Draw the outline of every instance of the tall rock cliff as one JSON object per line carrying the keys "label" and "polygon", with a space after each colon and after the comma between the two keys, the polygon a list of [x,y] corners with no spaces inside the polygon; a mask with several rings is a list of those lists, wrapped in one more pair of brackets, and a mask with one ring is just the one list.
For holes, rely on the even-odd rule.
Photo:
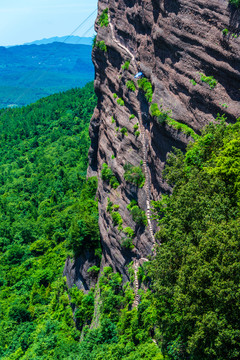
{"label": "tall rock cliff", "polygon": [[[99,221],[103,251],[102,266],[110,265],[115,270],[120,271],[127,281],[127,264],[134,259],[143,259],[154,253],[156,224],[150,217],[150,200],[158,200],[162,193],[171,191],[169,187],[164,181],[162,175],[168,152],[174,147],[184,149],[189,142],[199,135],[202,128],[219,115],[225,114],[230,122],[240,116],[240,58],[240,40],[238,36],[240,28],[240,10],[229,4],[227,0],[137,0],[99,0],[99,9],[96,24],[97,37],[93,51],[93,60],[95,67],[95,86],[98,102],[90,125],[91,145],[89,155],[90,163],[88,171],[89,175],[98,174]],[[138,72],[142,72],[145,80],[137,81],[133,76]],[[141,170],[145,177],[144,187],[140,185]],[[140,209],[147,214],[147,222],[143,216]],[[105,166],[105,174],[100,174]],[[128,206],[133,199],[135,203]]]}

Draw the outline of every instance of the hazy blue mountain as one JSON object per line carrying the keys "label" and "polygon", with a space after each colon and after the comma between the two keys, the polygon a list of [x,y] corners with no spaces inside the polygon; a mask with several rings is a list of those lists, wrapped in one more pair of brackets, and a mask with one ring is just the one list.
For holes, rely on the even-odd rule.
{"label": "hazy blue mountain", "polygon": [[91,45],[93,40],[93,38],[91,37],[82,37],[71,35],[73,36],[64,36],[60,37],[56,36],[57,37],[46,38],[39,40],[34,41],[29,43],[25,43],[24,45],[31,45],[35,44],[36,45],[40,45],[47,44],[55,42],[63,42],[69,44],[76,44]]}
{"label": "hazy blue mountain", "polygon": [[35,101],[44,96],[76,87],[81,87],[94,79],[94,68],[91,59],[91,55],[92,47],[88,45],[70,44],[55,42],[44,45],[23,45],[6,48],[0,46],[0,107],[17,106],[27,105]]}

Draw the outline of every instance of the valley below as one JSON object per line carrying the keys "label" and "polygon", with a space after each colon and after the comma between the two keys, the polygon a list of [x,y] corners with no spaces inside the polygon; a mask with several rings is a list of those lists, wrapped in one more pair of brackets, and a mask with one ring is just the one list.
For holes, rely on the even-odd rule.
{"label": "valley below", "polygon": [[0,46],[0,107],[16,107],[30,104],[45,96],[64,91],[72,88],[84,86],[87,82],[92,81],[94,77],[94,68],[91,59],[91,55],[92,47],[88,45],[74,44],[68,44],[57,42],[39,45],[23,45],[5,48]]}

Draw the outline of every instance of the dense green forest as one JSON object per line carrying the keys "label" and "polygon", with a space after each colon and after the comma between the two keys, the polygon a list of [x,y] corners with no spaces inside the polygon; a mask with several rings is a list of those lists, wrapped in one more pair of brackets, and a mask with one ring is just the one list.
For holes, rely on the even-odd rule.
{"label": "dense green forest", "polygon": [[151,271],[157,317],[157,324],[160,336],[159,340],[165,352],[169,354],[171,359],[213,360],[240,359],[240,332],[239,328],[240,308],[240,246],[240,238],[239,234],[240,226],[239,208],[240,194],[240,119],[233,125],[226,125],[223,115],[216,125],[210,124],[203,133],[202,137],[189,147],[185,157],[178,149],[169,156],[165,172],[166,180],[174,186],[173,195],[165,197],[154,205],[160,228],[158,238],[161,243],[156,259],[152,262]]}
{"label": "dense green forest", "polygon": [[84,88],[72,90],[45,98],[32,105],[19,109],[0,110],[0,218],[0,355],[0,359],[51,359],[52,349],[58,348],[59,355],[66,342],[70,346],[79,337],[75,327],[62,272],[66,257],[84,246],[99,248],[98,212],[95,197],[97,182],[94,177],[86,181],[87,157],[90,141],[88,131],[89,121],[96,103],[92,82]]}
{"label": "dense green forest", "polygon": [[[218,118],[215,124],[210,124],[199,139],[189,145],[185,154],[176,149],[169,155],[165,171],[165,180],[174,187],[172,194],[164,195],[161,200],[153,203],[153,215],[159,224],[157,257],[139,267],[140,303],[137,309],[132,307],[134,296],[133,286],[134,278],[133,265],[129,265],[130,282],[124,284],[120,274],[114,273],[110,267],[104,268],[98,284],[86,294],[74,287],[68,290],[62,274],[65,261],[68,255],[73,257],[79,254],[83,248],[90,247],[95,249],[96,256],[101,257],[98,224],[98,211],[96,198],[97,178],[86,179],[87,157],[89,145],[88,125],[96,100],[91,83],[84,88],[72,90],[45,98],[32,105],[19,109],[1,110],[0,115],[0,217],[0,358],[4,360],[30,359],[105,360],[209,360],[237,360],[240,356],[239,306],[240,300],[239,282],[240,278],[239,250],[240,142],[240,121],[227,125],[223,116]],[[92,274],[98,272],[99,268],[93,267]],[[73,316],[73,306],[76,310]]]}

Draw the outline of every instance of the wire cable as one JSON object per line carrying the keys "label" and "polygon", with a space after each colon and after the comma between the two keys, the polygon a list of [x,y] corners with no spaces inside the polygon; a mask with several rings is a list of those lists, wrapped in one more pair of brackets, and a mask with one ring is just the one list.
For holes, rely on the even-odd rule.
{"label": "wire cable", "polygon": [[94,28],[94,25],[92,25],[87,31],[86,30],[82,36],[83,37],[85,37],[85,34],[86,36],[88,32]]}
{"label": "wire cable", "polygon": [[79,27],[80,29],[82,25],[88,20],[90,19],[88,18],[92,18],[90,17],[94,15],[97,10],[97,8],[81,23],[70,35],[68,35],[64,41],[63,42],[63,43],[69,39],[75,32],[79,30]]}
{"label": "wire cable", "polygon": [[[97,8],[89,15],[72,31],[70,35],[66,36],[66,37],[63,41],[59,42],[59,47],[61,46],[60,44],[64,43],[80,29],[96,12],[97,10]],[[27,90],[26,90],[16,98],[15,102],[16,104],[26,95],[30,92],[35,84],[44,77],[45,74],[42,74],[30,84]],[[94,26],[95,25],[91,25],[91,27],[86,31],[82,37],[84,37]],[[55,54],[51,52],[45,60],[46,61],[53,55]],[[12,108],[6,108],[6,111],[1,114],[0,118],[8,111]],[[25,79],[24,76],[21,80],[23,81],[30,75],[26,75]],[[35,72],[36,72],[40,69],[36,69]]]}

